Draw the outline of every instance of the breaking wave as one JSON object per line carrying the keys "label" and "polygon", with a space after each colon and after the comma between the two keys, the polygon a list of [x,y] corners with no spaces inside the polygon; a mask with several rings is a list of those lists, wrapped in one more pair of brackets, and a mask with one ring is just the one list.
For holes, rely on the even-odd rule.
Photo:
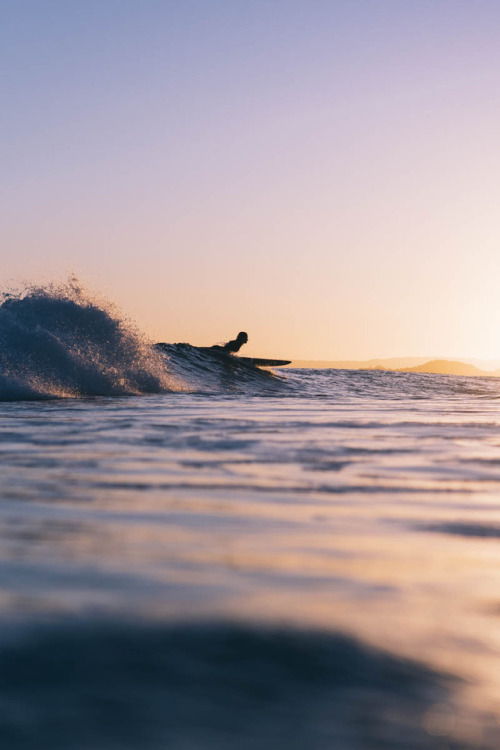
{"label": "breaking wave", "polygon": [[174,391],[241,393],[263,393],[276,387],[278,378],[236,358],[185,344],[166,344],[157,348],[111,304],[89,293],[74,279],[64,284],[29,288],[19,293],[3,294],[0,298],[0,401],[8,401],[105,396],[110,397],[162,393]]}
{"label": "breaking wave", "polygon": [[169,372],[164,360],[144,337],[110,305],[89,295],[74,279],[66,284],[40,288],[32,287],[20,293],[4,295],[0,308],[0,402],[26,399],[71,398],[95,396],[119,396],[158,393],[179,389],[179,384]]}

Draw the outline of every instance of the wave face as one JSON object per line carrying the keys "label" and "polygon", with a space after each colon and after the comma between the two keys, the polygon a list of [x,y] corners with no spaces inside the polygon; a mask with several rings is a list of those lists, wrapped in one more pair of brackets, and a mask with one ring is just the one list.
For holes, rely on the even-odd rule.
{"label": "wave face", "polygon": [[186,343],[160,344],[162,354],[165,359],[172,374],[183,381],[191,391],[231,394],[262,395],[275,395],[282,392],[285,387],[287,393],[293,388],[292,383],[269,370],[263,370],[234,356],[208,348],[199,348]]}
{"label": "wave face", "polygon": [[158,393],[178,389],[162,358],[140,334],[110,306],[91,297],[74,281],[64,285],[30,289],[22,294],[5,295],[0,308],[0,401],[74,397],[135,395],[147,393]]}

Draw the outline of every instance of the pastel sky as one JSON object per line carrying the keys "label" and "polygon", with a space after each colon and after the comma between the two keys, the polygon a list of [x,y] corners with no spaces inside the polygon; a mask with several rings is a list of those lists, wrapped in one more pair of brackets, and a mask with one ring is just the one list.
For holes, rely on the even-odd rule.
{"label": "pastel sky", "polygon": [[208,344],[227,339],[243,328],[249,333],[248,354],[316,359],[364,358],[415,355],[500,358],[500,1],[492,0],[31,0],[0,3],[0,150],[2,289],[18,279],[37,281],[61,279],[74,271],[92,287],[108,295],[154,339]]}

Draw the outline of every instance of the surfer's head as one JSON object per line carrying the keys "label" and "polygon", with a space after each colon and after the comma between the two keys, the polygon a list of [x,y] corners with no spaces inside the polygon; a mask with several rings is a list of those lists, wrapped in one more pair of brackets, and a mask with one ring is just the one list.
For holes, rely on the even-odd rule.
{"label": "surfer's head", "polygon": [[236,338],[236,342],[243,344],[248,342],[248,334],[245,332],[239,332]]}

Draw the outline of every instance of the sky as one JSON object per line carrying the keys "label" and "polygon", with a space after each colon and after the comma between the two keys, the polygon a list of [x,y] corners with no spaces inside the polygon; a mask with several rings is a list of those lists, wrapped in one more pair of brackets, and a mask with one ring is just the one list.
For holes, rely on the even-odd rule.
{"label": "sky", "polygon": [[232,338],[241,329],[249,333],[248,355],[310,359],[360,359],[416,355],[500,359],[500,2],[494,0],[72,0],[20,0],[0,3],[0,129],[1,257],[0,290],[16,284],[58,281],[75,272],[91,289],[106,294],[154,340],[207,345]]}

